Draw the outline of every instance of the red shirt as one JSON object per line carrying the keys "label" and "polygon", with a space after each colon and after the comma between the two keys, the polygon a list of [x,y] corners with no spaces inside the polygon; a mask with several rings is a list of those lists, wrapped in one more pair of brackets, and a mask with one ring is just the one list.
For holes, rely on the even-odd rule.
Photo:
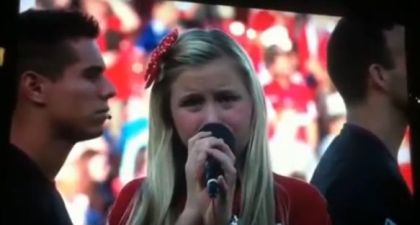
{"label": "red shirt", "polygon": [[281,110],[286,108],[293,109],[299,113],[309,113],[309,104],[313,102],[315,98],[313,90],[308,87],[300,74],[297,74],[292,76],[289,86],[286,88],[281,87],[278,82],[274,80],[263,88],[266,96],[270,101],[275,109],[276,110]]}
{"label": "red shirt", "polygon": [[[131,94],[131,89],[133,73],[132,69],[135,57],[137,57],[134,46],[128,39],[124,38],[120,41],[120,46],[118,49],[114,49],[114,51],[117,51],[116,61],[111,65],[106,68],[105,75],[116,88],[116,98],[126,102],[132,93]],[[117,16],[113,15],[107,17],[106,24],[107,22],[106,30],[102,30],[97,38],[97,43],[101,52],[103,53],[108,51],[108,44],[106,39],[106,35],[108,31],[113,31],[119,33],[123,35],[121,31],[121,22]]]}
{"label": "red shirt", "polygon": [[[312,186],[299,180],[278,175],[274,175],[275,196],[276,214],[276,223],[283,221],[282,224],[293,225],[306,225],[310,224],[315,225],[330,225],[330,219],[327,211],[325,199],[321,195],[319,191]],[[133,197],[140,186],[144,179],[136,179],[127,184],[120,193],[109,215],[109,225],[114,225],[125,224],[126,221],[132,206],[131,203]],[[240,202],[240,193],[236,193],[233,212],[237,215],[239,214]]]}
{"label": "red shirt", "polygon": [[305,131],[305,127],[311,122],[315,120],[317,115],[315,101],[315,96],[313,90],[308,87],[304,82],[302,77],[298,75],[295,75],[296,81],[291,82],[288,88],[282,88],[277,81],[273,81],[264,87],[264,91],[267,98],[271,103],[273,107],[276,112],[280,112],[285,109],[293,109],[300,118],[300,126],[298,130],[297,139],[305,142],[307,139]]}

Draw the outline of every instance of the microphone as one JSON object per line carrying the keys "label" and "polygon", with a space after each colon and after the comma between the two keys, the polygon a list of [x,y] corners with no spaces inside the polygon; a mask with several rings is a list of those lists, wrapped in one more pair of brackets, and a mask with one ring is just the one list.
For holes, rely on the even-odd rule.
{"label": "microphone", "polygon": [[[217,177],[223,174],[223,170],[222,170],[219,162],[211,156],[208,156],[205,165],[205,174],[203,182],[203,185],[207,187],[208,193],[210,198],[215,198],[219,191],[219,186],[217,182]],[[235,142],[234,136],[228,128],[222,124],[218,123],[208,123],[202,127],[200,131],[211,132],[215,138],[221,138],[233,151]]]}

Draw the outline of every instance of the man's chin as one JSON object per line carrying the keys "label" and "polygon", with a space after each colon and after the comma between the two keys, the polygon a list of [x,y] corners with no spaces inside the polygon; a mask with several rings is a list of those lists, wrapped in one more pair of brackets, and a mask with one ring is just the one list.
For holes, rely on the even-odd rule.
{"label": "man's chin", "polygon": [[81,135],[79,135],[78,139],[80,139],[76,142],[83,141],[93,139],[99,137],[104,133],[103,128],[95,130],[91,130],[81,133]]}

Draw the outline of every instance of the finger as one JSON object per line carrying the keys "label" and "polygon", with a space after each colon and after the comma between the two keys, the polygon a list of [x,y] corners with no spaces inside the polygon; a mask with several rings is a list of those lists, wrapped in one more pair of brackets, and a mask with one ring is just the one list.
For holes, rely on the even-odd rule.
{"label": "finger", "polygon": [[213,157],[214,157],[214,159],[220,163],[220,165],[224,172],[225,176],[228,180],[230,184],[235,182],[236,178],[236,168],[234,167],[234,163],[225,153],[220,151],[221,150],[213,149],[206,149],[207,153]]}
{"label": "finger", "polygon": [[199,132],[196,134],[188,140],[188,150],[192,149],[195,144],[197,141],[207,137],[209,137],[213,134],[210,132]]}
{"label": "finger", "polygon": [[223,152],[227,154],[230,159],[234,162],[235,162],[236,158],[232,150],[224,141],[222,138],[208,137],[209,138],[202,139],[202,141],[206,141],[209,148],[216,148]]}
{"label": "finger", "polygon": [[227,194],[229,190],[229,186],[226,181],[222,175],[219,175],[218,179],[217,177],[217,182],[221,191],[221,193],[225,196],[226,194],[226,192]]}
{"label": "finger", "polygon": [[207,158],[207,153],[204,151],[203,151],[199,153],[196,160],[197,166],[197,178],[201,178],[204,173],[205,167],[205,162]]}
{"label": "finger", "polygon": [[220,144],[217,146],[222,148],[221,149],[219,149],[226,153],[229,157],[230,158],[231,158],[234,163],[236,159],[236,156],[234,154],[232,149],[225,143],[223,139],[220,138],[218,139]]}
{"label": "finger", "polygon": [[[219,146],[221,142],[221,141],[216,138],[214,138],[211,134],[208,136],[203,135],[201,139],[199,139],[195,140],[191,147],[191,149],[195,149],[191,151],[194,151],[199,152],[204,151],[207,149],[213,148],[213,146]],[[217,147],[220,148],[222,147]]]}
{"label": "finger", "polygon": [[220,190],[220,195],[218,195],[218,200],[217,202],[222,205],[226,205],[226,204],[229,200],[229,199],[233,200],[235,189],[235,185],[231,186],[229,186],[229,185],[225,178],[221,175],[220,175],[217,180],[218,185]]}
{"label": "finger", "polygon": [[198,153],[197,160],[196,158],[197,163],[201,165],[201,164],[205,165],[204,164],[207,158],[208,153],[206,151],[202,151]]}
{"label": "finger", "polygon": [[[191,150],[188,152],[187,161],[185,165],[186,170],[188,170],[192,172],[191,174],[196,174],[197,172],[200,173],[204,168],[205,161],[207,158],[207,153],[204,151],[195,150]],[[195,147],[194,147],[190,148],[189,149],[195,149]]]}
{"label": "finger", "polygon": [[234,162],[227,154],[223,152],[218,149],[212,148],[208,148],[210,149],[206,149],[207,154],[214,157],[221,165],[222,169],[226,171],[227,172],[231,172],[236,171],[235,167],[234,166]]}

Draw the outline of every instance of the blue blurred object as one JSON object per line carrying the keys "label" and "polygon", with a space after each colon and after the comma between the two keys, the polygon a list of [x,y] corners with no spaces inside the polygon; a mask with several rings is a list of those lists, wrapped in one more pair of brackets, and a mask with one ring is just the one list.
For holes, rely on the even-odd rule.
{"label": "blue blurred object", "polygon": [[162,39],[168,34],[170,30],[166,27],[161,22],[156,20],[153,20],[147,24],[142,32],[137,39],[136,44],[137,47],[142,49],[148,54],[152,52],[157,46]]}
{"label": "blue blurred object", "polygon": [[108,144],[110,148],[111,153],[117,153],[115,154],[120,155],[122,150],[121,149],[117,144],[117,140],[116,139],[111,133],[109,129],[104,129],[103,136],[103,137]]}
{"label": "blue blurred object", "polygon": [[106,220],[105,216],[101,214],[101,213],[96,210],[90,208],[87,212],[86,215],[87,225],[104,225],[106,224]]}
{"label": "blue blurred object", "polygon": [[306,81],[307,86],[309,86],[311,88],[315,89],[318,85],[318,81],[317,81],[315,76],[312,74],[308,74],[305,79]]}
{"label": "blue blurred object", "polygon": [[139,152],[143,147],[147,148],[148,136],[148,132],[149,120],[146,118],[138,118],[138,119],[128,122],[123,126],[120,145],[122,150],[121,158],[121,162],[119,172],[119,176],[120,180],[124,183],[134,178],[135,178],[136,158]]}
{"label": "blue blurred object", "polygon": [[121,149],[121,154],[124,154],[125,150],[127,147],[128,142],[133,138],[142,133],[148,130],[149,122],[150,121],[146,118],[138,118],[138,119],[131,121],[129,121],[123,125],[121,133],[120,140],[118,148]]}

